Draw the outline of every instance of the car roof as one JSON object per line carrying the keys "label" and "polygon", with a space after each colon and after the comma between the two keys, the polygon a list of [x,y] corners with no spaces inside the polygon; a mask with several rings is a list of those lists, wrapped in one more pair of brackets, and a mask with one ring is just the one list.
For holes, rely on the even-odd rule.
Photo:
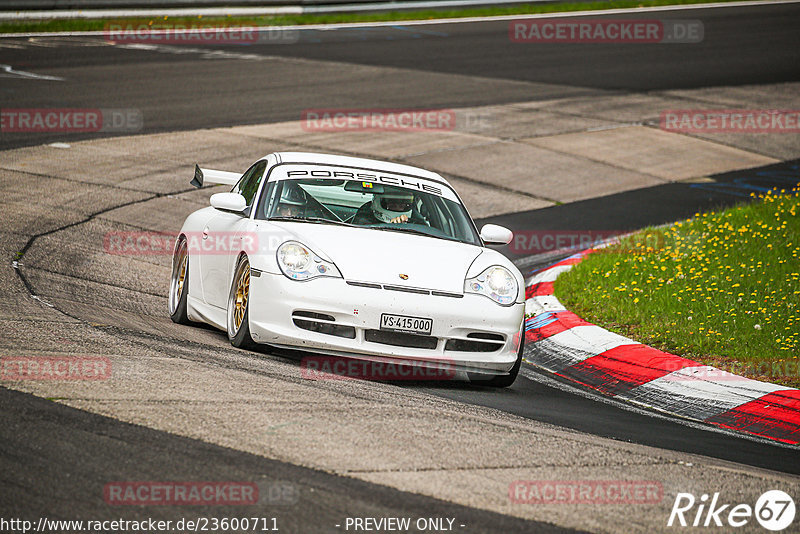
{"label": "car roof", "polygon": [[445,184],[450,185],[441,175],[424,169],[408,165],[363,158],[330,154],[303,152],[275,152],[279,163],[303,163],[337,165],[403,174],[426,178]]}

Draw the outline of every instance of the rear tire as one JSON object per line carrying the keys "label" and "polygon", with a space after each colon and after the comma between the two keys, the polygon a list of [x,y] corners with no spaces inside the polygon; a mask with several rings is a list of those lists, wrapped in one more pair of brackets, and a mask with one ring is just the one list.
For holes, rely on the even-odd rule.
{"label": "rear tire", "polygon": [[192,324],[188,317],[187,307],[189,280],[189,261],[187,241],[182,235],[174,251],[172,263],[172,272],[170,284],[169,299],[168,303],[171,320],[177,324],[188,325]]}
{"label": "rear tire", "polygon": [[232,283],[227,306],[227,328],[229,340],[234,347],[250,350],[256,349],[257,345],[253,340],[250,333],[249,324],[250,266],[247,256],[242,255],[238,261]]}
{"label": "rear tire", "polygon": [[521,332],[520,345],[518,351],[518,355],[514,365],[508,373],[510,374],[494,376],[488,379],[473,378],[473,376],[479,377],[480,375],[469,373],[468,374],[471,383],[482,386],[502,388],[511,386],[517,378],[520,369],[524,351],[525,333],[524,331]]}

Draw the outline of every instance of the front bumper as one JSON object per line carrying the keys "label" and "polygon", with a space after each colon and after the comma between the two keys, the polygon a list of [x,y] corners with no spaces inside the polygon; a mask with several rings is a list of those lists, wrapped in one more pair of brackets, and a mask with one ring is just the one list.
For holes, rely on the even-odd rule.
{"label": "front bumper", "polygon": [[[512,368],[517,358],[524,315],[524,303],[503,307],[481,295],[466,294],[460,297],[416,293],[353,285],[340,278],[318,278],[303,282],[290,280],[283,275],[260,272],[259,276],[251,276],[249,308],[250,331],[255,342],[348,357],[412,363],[419,362],[465,371],[480,372],[487,374],[505,374]],[[383,313],[429,318],[434,319],[430,336],[394,335],[380,330],[380,320]]]}

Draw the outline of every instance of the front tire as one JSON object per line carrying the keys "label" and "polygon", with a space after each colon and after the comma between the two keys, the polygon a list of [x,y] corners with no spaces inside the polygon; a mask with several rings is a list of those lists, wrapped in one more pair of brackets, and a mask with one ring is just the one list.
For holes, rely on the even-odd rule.
{"label": "front tire", "polygon": [[507,375],[502,375],[494,376],[489,379],[483,379],[477,378],[473,379],[473,376],[481,376],[477,375],[469,374],[470,382],[474,384],[482,386],[502,388],[511,386],[517,378],[521,365],[524,352],[525,334],[524,329],[521,333],[520,344],[518,351],[518,355],[514,365]]}
{"label": "front tire", "polygon": [[185,238],[181,236],[174,253],[172,264],[172,271],[169,294],[169,310],[171,320],[177,324],[188,325],[192,324],[188,317],[187,307],[189,280],[189,260],[187,243]]}
{"label": "front tire", "polygon": [[227,328],[229,340],[234,347],[250,350],[254,349],[258,346],[252,339],[249,327],[250,273],[250,265],[247,256],[242,255],[238,261],[230,291],[227,309]]}

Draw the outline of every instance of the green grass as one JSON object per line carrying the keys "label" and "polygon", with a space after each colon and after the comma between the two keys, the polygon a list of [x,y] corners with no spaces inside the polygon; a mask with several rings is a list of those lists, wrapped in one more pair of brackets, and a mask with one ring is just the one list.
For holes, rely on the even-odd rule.
{"label": "green grass", "polygon": [[666,351],[738,374],[795,387],[800,386],[800,250],[800,190],[799,186],[788,193],[762,195],[755,202],[722,211],[705,213],[662,229],[650,229],[616,245],[591,254],[573,269],[558,278],[555,285],[555,294],[567,308],[593,323]]}
{"label": "green grass", "polygon": [[255,17],[176,17],[93,19],[56,19],[37,21],[0,21],[0,33],[44,32],[67,31],[103,31],[108,23],[153,24],[170,22],[169,24],[216,26],[226,25],[235,26],[274,26],[386,21],[399,21],[486,16],[512,15],[610,9],[692,4],[710,2],[721,3],[735,0],[610,0],[592,2],[529,4],[509,6],[498,6],[452,10],[431,10],[372,13],[347,13],[339,14],[263,16]]}

